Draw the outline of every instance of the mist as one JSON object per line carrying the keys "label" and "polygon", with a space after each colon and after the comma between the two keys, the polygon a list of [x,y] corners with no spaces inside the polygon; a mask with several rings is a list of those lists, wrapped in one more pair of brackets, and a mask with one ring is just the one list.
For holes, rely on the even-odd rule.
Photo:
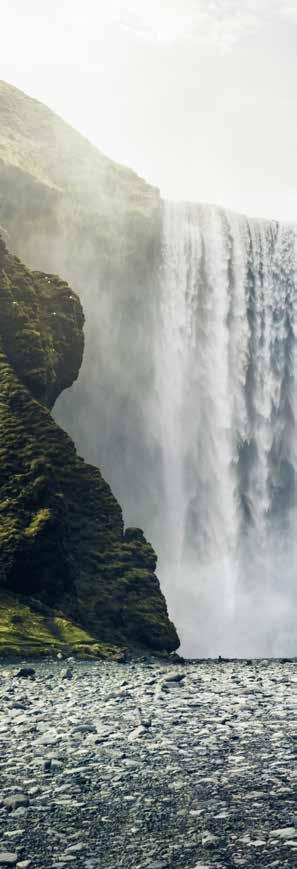
{"label": "mist", "polygon": [[[6,212],[4,197],[0,221],[6,228],[7,241],[31,267],[59,273],[79,292],[86,316],[84,360],[78,382],[58,399],[54,411],[57,421],[71,434],[82,457],[99,467],[122,506],[125,525],[141,527],[158,552],[158,573],[171,615],[179,631],[182,651],[189,656],[293,655],[297,643],[293,616],[296,605],[296,513],[297,231],[295,225],[246,218],[215,206],[160,201],[158,191],[101,155],[69,127],[49,114],[44,136],[52,138],[54,148],[44,151],[43,170],[54,185],[30,188],[20,172],[16,177],[17,222],[10,189],[10,210]],[[33,138],[29,155],[36,160]]]}
{"label": "mist", "polygon": [[253,216],[295,221],[297,212],[296,148],[297,144],[296,98],[297,64],[296,51],[297,3],[286,0],[198,0],[155,2],[111,0],[86,0],[83,11],[77,0],[39,4],[34,0],[28,0],[25,8],[21,0],[11,0],[4,13],[0,76],[45,103],[83,133],[97,147],[116,161],[131,167],[152,184],[158,186],[164,198],[212,202]]}
{"label": "mist", "polygon": [[248,219],[210,206],[167,203],[163,207],[163,238],[160,277],[160,314],[154,340],[156,368],[155,418],[161,447],[162,505],[159,521],[162,531],[156,545],[160,556],[160,575],[181,634],[183,650],[190,655],[222,654],[237,656],[293,654],[296,643],[294,616],[296,604],[296,281],[296,227]]}
{"label": "mist", "polygon": [[125,524],[141,526],[158,553],[160,581],[181,636],[182,650],[191,655],[292,654],[297,645],[292,616],[296,602],[295,582],[296,476],[296,235],[297,207],[296,46],[297,6],[295,2],[207,2],[143,4],[87,0],[83,16],[78,3],[54,3],[43,12],[30,0],[24,16],[19,0],[14,0],[6,14],[1,75],[52,107],[88,137],[89,142],[37,103],[31,104],[25,136],[21,124],[8,131],[9,159],[14,169],[13,185],[4,159],[1,170],[0,224],[8,243],[30,266],[62,274],[80,294],[86,316],[84,361],[78,382],[56,402],[55,418],[71,434],[82,456],[100,467],[123,508]]}
{"label": "mist", "polygon": [[181,639],[181,649],[187,656],[269,656],[292,655],[297,645],[295,627],[297,550],[296,467],[297,229],[293,226],[248,219],[212,206],[162,203],[157,267],[149,268],[143,283],[125,289],[120,281],[106,292],[84,294],[86,320],[86,354],[82,374],[74,392],[60,398],[56,408],[57,419],[70,429],[83,455],[99,465],[122,504],[126,524],[140,524],[159,554],[158,574]]}

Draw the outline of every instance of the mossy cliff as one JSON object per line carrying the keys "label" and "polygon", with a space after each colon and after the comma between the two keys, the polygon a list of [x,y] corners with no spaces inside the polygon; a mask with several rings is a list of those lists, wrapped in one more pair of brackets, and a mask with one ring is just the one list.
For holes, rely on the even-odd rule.
{"label": "mossy cliff", "polygon": [[147,506],[160,499],[152,480],[159,461],[157,444],[147,424],[145,404],[154,380],[154,364],[151,341],[155,317],[154,299],[157,294],[161,233],[161,208],[159,191],[129,169],[112,161],[48,108],[10,85],[0,81],[0,225],[10,249],[32,268],[62,274],[70,284],[78,288],[86,319],[85,330],[86,342],[84,359],[79,378],[70,392],[64,392],[54,408],[55,417],[74,439],[82,455],[89,461],[100,466],[124,508],[130,523],[152,528],[156,510]]}
{"label": "mossy cliff", "polygon": [[58,608],[63,615],[78,624],[100,642],[172,650],[179,644],[175,629],[168,619],[165,601],[155,574],[156,556],[140,530],[124,529],[121,509],[100,472],[78,457],[73,443],[66,433],[59,428],[51,416],[50,409],[60,392],[74,381],[78,374],[83,352],[83,314],[78,298],[65,282],[53,275],[28,271],[17,258],[8,254],[5,244],[0,240],[0,286],[1,300],[0,345],[0,584],[3,594],[36,599],[48,606]]}

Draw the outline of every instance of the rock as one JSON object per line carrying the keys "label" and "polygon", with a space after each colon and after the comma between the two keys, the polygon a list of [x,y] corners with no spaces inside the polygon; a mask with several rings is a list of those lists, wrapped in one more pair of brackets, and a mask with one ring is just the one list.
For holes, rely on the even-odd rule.
{"label": "rock", "polygon": [[176,673],[165,678],[163,684],[168,684],[175,683],[179,684],[183,682],[185,678],[185,674]]}
{"label": "rock", "polygon": [[0,866],[14,866],[17,864],[17,860],[18,860],[17,854],[9,852],[0,852]]}
{"label": "rock", "polygon": [[129,657],[128,652],[125,651],[121,652],[116,652],[113,656],[113,660],[115,660],[117,664],[126,665],[129,661]]}
{"label": "rock", "polygon": [[[124,671],[113,662],[74,663],[75,680],[61,683],[60,672],[65,665],[57,666],[52,695],[48,693],[47,673],[53,670],[52,662],[41,661],[36,682],[14,682],[14,692],[8,693],[13,667],[6,674],[0,662],[0,762],[2,766],[0,810],[1,850],[18,853],[18,862],[32,861],[32,869],[47,869],[62,865],[93,869],[103,866],[119,869],[120,863],[146,869],[153,863],[165,863],[166,869],[210,865],[282,866],[294,864],[296,839],[294,744],[291,737],[295,734],[294,705],[296,694],[295,673],[273,661],[264,671],[260,662],[250,670],[241,662],[220,667],[214,662],[186,664],[182,691],[175,682],[157,703],[146,689],[152,676],[160,682],[182,668],[169,670],[167,663],[155,663],[153,671],[148,672],[146,663],[136,661]],[[21,807],[10,815],[3,801],[24,796],[29,799],[29,807]],[[44,748],[37,740],[51,731],[60,741]],[[25,701],[28,694],[32,703],[25,711],[13,708],[17,696]],[[254,691],[261,675],[262,691]],[[240,743],[231,738],[240,733]],[[46,762],[52,761],[48,774]],[[96,726],[98,734],[89,733]]]}
{"label": "rock", "polygon": [[290,839],[297,838],[297,828],[295,827],[289,827],[285,828],[281,828],[270,832],[270,836],[279,838],[284,839]]}
{"label": "rock", "polygon": [[73,853],[78,853],[84,850],[86,846],[85,845],[84,843],[80,842],[79,843],[71,845],[67,847],[67,855],[70,851],[71,855]]}
{"label": "rock", "polygon": [[[0,257],[1,318],[0,323],[0,401],[1,467],[6,469],[0,480],[0,520],[1,601],[6,621],[5,638],[7,648],[22,649],[24,645],[41,653],[56,651],[56,642],[62,631],[65,656],[74,648],[96,657],[104,654],[101,643],[108,644],[107,657],[123,656],[123,646],[139,644],[150,649],[172,651],[180,645],[176,631],[169,619],[165,599],[155,572],[157,556],[139,529],[130,529],[125,535],[121,508],[98,469],[88,464],[78,456],[74,443],[58,425],[50,412],[58,396],[76,380],[82,361],[84,342],[83,328],[84,316],[79,299],[66,282],[57,276],[27,269],[20,260],[10,254],[0,238]],[[3,106],[3,82],[0,82],[0,107]],[[18,676],[34,676],[27,667]],[[46,605],[36,599],[36,595],[47,599]],[[69,625],[75,611],[76,623]],[[92,551],[97,553],[96,558],[89,558]],[[70,669],[64,678],[71,679]],[[0,159],[0,175],[4,165]],[[1,640],[1,652],[6,650]],[[37,631],[35,615],[40,626]],[[2,198],[0,205],[2,226]],[[78,535],[78,524],[83,532]]]}
{"label": "rock", "polygon": [[146,865],[146,869],[167,869],[169,866],[168,862],[166,861],[161,860],[161,861],[158,860],[151,863],[147,864]]}
{"label": "rock", "polygon": [[147,733],[147,728],[144,726],[140,725],[132,731],[130,733],[128,737],[128,741],[131,742],[138,739],[142,737]]}
{"label": "rock", "polygon": [[73,672],[71,668],[68,668],[61,672],[61,678],[64,680],[71,680],[73,677]]}
{"label": "rock", "polygon": [[32,865],[32,861],[30,860],[23,860],[25,861],[18,862],[17,865],[17,869],[30,869],[30,868]]}
{"label": "rock", "polygon": [[39,745],[53,745],[60,741],[61,737],[59,736],[55,730],[48,730],[39,737],[36,740],[36,744]]}
{"label": "rock", "polygon": [[200,862],[196,864],[195,865],[192,869],[211,869],[210,864],[207,864]]}
{"label": "rock", "polygon": [[25,678],[34,677],[36,672],[35,669],[29,667],[27,668],[23,667],[25,668],[21,668],[15,675],[15,678]]}
{"label": "rock", "polygon": [[219,843],[220,839],[219,837],[207,831],[202,834],[202,845],[206,847],[213,847],[217,845]]}
{"label": "rock", "polygon": [[4,801],[4,805],[8,811],[15,811],[16,809],[28,807],[29,803],[29,799],[27,795],[18,793],[6,798]]}
{"label": "rock", "polygon": [[74,735],[75,733],[88,734],[97,734],[97,729],[95,725],[89,724],[85,724],[87,725],[78,725],[74,727],[73,731]]}
{"label": "rock", "polygon": [[147,730],[151,728],[152,724],[152,719],[146,719],[141,716],[140,719],[140,726],[141,726]]}
{"label": "rock", "polygon": [[176,652],[171,652],[169,656],[170,663],[176,664],[179,665],[179,664],[182,665],[186,664],[186,659],[182,656],[180,655]]}

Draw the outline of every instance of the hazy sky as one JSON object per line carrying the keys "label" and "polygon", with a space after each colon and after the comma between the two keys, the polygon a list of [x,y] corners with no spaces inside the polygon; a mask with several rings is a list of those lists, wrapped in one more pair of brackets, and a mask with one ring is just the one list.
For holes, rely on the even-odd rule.
{"label": "hazy sky", "polygon": [[216,202],[256,215],[297,220],[297,0],[125,0],[9,0],[2,11],[0,76],[49,105],[111,157],[130,166],[159,187],[163,195],[174,198]]}

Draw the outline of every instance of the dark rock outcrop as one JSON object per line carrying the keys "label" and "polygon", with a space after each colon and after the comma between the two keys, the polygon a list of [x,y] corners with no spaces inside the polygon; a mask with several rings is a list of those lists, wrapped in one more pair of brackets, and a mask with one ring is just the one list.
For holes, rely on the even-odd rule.
{"label": "dark rock outcrop", "polygon": [[147,646],[156,650],[173,650],[179,645],[176,631],[168,618],[165,601],[155,574],[156,555],[139,530],[130,528],[124,533],[121,509],[100,472],[78,457],[73,442],[57,425],[49,412],[58,394],[78,376],[83,350],[83,315],[79,299],[66,283],[56,276],[28,271],[17,258],[9,255],[2,240],[0,246],[0,292],[1,298],[0,343],[0,583],[3,592],[35,597],[46,605],[58,607],[102,642]]}

